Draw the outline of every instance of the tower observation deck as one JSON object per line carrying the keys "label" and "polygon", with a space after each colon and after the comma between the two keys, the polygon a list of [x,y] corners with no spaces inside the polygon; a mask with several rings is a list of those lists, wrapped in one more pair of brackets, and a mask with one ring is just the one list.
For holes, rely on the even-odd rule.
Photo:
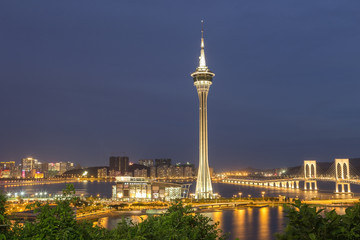
{"label": "tower observation deck", "polygon": [[201,35],[201,48],[199,60],[199,66],[197,67],[195,72],[190,75],[194,81],[194,86],[196,87],[199,99],[199,164],[196,187],[195,198],[200,199],[207,199],[213,197],[213,192],[210,173],[209,169],[208,156],[208,137],[207,114],[207,99],[209,90],[212,83],[212,80],[215,75],[214,73],[210,71],[206,64],[204,45],[204,32],[202,26]]}

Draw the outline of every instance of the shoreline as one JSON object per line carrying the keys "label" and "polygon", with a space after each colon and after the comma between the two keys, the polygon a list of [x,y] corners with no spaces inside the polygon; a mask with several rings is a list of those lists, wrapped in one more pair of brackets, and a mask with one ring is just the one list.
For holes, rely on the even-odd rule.
{"label": "shoreline", "polygon": [[[151,209],[143,209],[121,210],[114,210],[104,211],[97,213],[91,213],[85,216],[81,216],[77,217],[77,221],[91,220],[95,222],[102,218],[107,217],[117,217],[124,216],[122,217],[132,216],[151,215],[155,215],[162,214],[160,213],[168,208],[158,208],[154,210],[159,210],[159,213],[146,213],[146,211]],[[206,212],[211,212],[241,209],[250,208],[278,207],[285,205],[293,204],[293,202],[277,202],[279,203],[273,202],[254,202],[244,205],[240,205],[235,207],[233,206],[227,206],[223,207],[223,206],[207,208],[201,208],[196,209],[196,205],[192,205],[195,212],[199,213]],[[356,203],[360,203],[358,199],[341,199],[337,200],[321,200],[301,201],[304,203],[308,204],[312,206],[325,207],[350,207],[356,204]]]}

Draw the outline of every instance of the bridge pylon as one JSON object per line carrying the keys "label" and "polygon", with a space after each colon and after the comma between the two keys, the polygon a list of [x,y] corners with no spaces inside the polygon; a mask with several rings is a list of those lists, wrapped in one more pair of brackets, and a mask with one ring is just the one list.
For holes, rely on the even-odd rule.
{"label": "bridge pylon", "polygon": [[[316,172],[316,160],[304,160],[304,190],[310,189],[308,190],[313,190],[312,185],[314,185],[314,190],[319,190],[317,189]],[[307,185],[309,185],[309,188],[307,188]]]}
{"label": "bridge pylon", "polygon": [[[351,193],[350,184],[349,182],[346,182],[346,180],[350,180],[349,159],[335,159],[335,180],[336,178],[335,187],[335,193]],[[341,186],[341,192],[339,192],[339,186]],[[347,189],[345,189],[345,186],[347,186]]]}

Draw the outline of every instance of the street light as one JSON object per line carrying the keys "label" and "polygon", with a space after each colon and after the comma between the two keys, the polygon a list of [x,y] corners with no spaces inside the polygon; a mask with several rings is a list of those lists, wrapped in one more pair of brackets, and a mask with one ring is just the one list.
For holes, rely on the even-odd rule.
{"label": "street light", "polygon": [[237,193],[239,194],[240,199],[241,201],[242,193],[242,192]]}
{"label": "street light", "polygon": [[262,196],[263,200],[264,200],[265,191],[263,191],[261,192]]}
{"label": "street light", "polygon": [[248,198],[251,198],[251,195],[249,193]]}

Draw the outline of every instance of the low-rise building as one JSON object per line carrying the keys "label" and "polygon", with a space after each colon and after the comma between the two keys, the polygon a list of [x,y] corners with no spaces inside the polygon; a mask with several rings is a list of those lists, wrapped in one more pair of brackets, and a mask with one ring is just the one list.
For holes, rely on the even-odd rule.
{"label": "low-rise building", "polygon": [[155,182],[151,181],[147,178],[141,177],[116,177],[115,186],[114,184],[112,190],[114,199],[126,201],[169,201],[181,198],[182,190],[182,186],[179,184],[168,183],[162,182]]}
{"label": "low-rise building", "polygon": [[107,176],[107,168],[101,168],[97,170],[97,178],[106,178]]}
{"label": "low-rise building", "polygon": [[8,170],[13,171],[13,170],[15,167],[15,162],[13,161],[9,161],[7,162],[0,162],[0,170]]}

